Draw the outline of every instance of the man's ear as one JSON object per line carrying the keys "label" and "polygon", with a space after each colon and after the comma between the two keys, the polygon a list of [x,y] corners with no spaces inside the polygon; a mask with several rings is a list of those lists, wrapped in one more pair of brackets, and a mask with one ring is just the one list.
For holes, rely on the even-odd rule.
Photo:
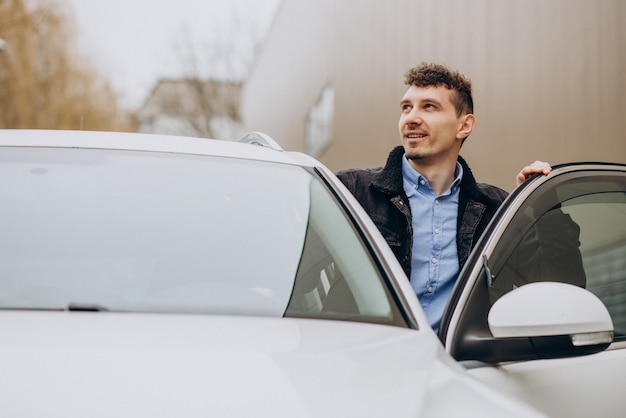
{"label": "man's ear", "polygon": [[467,114],[462,117],[457,134],[457,139],[465,139],[470,135],[474,128],[476,124],[476,117],[472,114]]}

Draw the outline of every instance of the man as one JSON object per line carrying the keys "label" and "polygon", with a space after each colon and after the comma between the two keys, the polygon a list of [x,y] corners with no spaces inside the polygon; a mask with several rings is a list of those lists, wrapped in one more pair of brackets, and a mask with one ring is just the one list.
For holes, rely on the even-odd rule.
{"label": "man", "polygon": [[[459,272],[476,242],[507,194],[504,190],[490,185],[477,183],[468,165],[459,155],[462,144],[475,127],[476,119],[473,113],[473,103],[470,80],[458,72],[442,65],[424,63],[406,72],[405,83],[409,86],[400,103],[399,131],[403,145],[392,150],[384,167],[371,169],[351,169],[338,172],[338,176],[366,210],[385,238],[404,269],[434,330],[438,330],[442,314]],[[517,177],[518,185],[533,173],[549,174],[551,167],[546,163],[537,161],[522,169]]]}

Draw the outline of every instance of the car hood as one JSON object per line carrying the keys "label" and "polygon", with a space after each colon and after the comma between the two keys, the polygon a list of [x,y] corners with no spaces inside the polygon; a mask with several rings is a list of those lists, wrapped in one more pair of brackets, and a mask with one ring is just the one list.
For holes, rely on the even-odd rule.
{"label": "car hood", "polygon": [[127,416],[137,417],[206,416],[336,417],[425,416],[534,416],[528,409],[489,390],[476,381],[446,355],[433,332],[409,330],[393,327],[334,321],[188,315],[67,312],[5,312],[0,313],[2,340],[0,347],[0,415],[13,417],[54,416],[72,417]]}

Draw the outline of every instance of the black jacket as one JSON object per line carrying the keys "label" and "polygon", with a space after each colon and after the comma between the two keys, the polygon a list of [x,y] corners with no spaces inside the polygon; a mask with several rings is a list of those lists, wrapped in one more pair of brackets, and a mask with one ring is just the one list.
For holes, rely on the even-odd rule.
{"label": "black jacket", "polygon": [[[358,200],[380,231],[398,259],[408,277],[410,277],[411,267],[412,227],[409,201],[403,189],[402,162],[404,150],[401,145],[392,150],[384,167],[368,169],[353,169],[343,170],[336,173],[339,178]],[[473,247],[507,194],[504,190],[487,184],[477,183],[467,163],[460,156],[458,160],[463,168],[463,177],[461,181],[457,223],[457,248],[460,268],[464,265]]]}

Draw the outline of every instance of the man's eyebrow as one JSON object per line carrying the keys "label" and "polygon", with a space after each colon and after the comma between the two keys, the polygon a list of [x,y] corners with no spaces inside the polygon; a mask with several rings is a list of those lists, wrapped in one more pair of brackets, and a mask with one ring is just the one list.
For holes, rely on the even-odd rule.
{"label": "man's eyebrow", "polygon": [[[439,106],[442,106],[442,102],[439,100],[435,98],[430,97],[426,97],[426,98],[421,99],[417,102],[420,104],[426,104],[430,103],[431,104],[435,104]],[[413,100],[408,99],[405,99],[401,100],[400,105],[401,106],[405,104],[411,104]]]}
{"label": "man's eyebrow", "polygon": [[440,106],[442,105],[442,102],[440,100],[430,97],[428,97],[421,100],[420,99],[420,103],[429,103],[436,104]]}

